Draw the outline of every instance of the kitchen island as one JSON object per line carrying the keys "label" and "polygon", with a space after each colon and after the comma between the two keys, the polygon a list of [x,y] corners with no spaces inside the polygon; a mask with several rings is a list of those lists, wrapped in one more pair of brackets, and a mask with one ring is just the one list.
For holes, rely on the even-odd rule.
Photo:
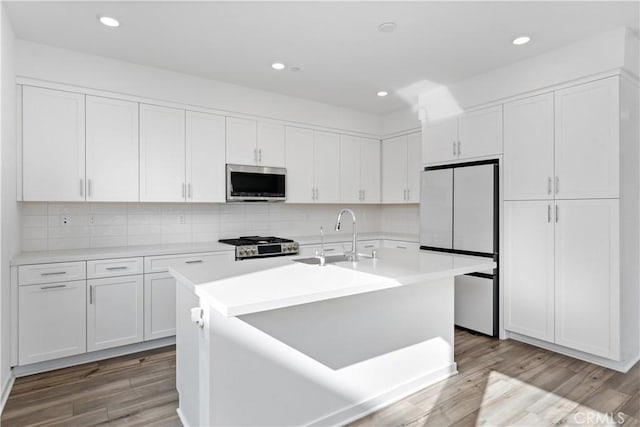
{"label": "kitchen island", "polygon": [[377,259],[363,258],[357,263],[347,261],[321,266],[295,262],[289,257],[234,262],[224,258],[217,266],[177,265],[170,270],[177,280],[177,385],[180,401],[178,411],[184,426],[274,425],[338,425],[358,418],[456,373],[456,365],[453,359],[454,307],[454,276],[493,269],[496,264],[490,259],[426,252],[409,253],[392,249],[380,249]]}

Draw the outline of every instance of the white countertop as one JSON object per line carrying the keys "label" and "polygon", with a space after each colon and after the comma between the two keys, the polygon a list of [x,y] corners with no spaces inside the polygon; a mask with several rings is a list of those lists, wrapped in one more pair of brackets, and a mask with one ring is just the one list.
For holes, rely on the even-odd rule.
{"label": "white countertop", "polygon": [[[166,255],[188,253],[213,252],[233,251],[235,247],[217,242],[203,242],[201,243],[164,244],[120,247],[94,248],[88,248],[64,250],[41,251],[23,252],[12,258],[11,265],[21,265],[62,262],[117,258]],[[418,242],[417,235],[397,233],[362,233],[358,235],[358,241],[379,239],[400,240],[410,242]],[[325,243],[351,242],[351,234],[346,232],[325,235]],[[298,236],[288,237],[298,242],[302,245],[320,244],[320,235],[314,236]]]}
{"label": "white countertop", "polygon": [[379,259],[362,258],[358,263],[344,262],[327,265],[323,267],[295,262],[290,257],[234,262],[222,268],[214,268],[204,265],[177,265],[169,270],[183,285],[192,286],[196,294],[224,316],[231,317],[363,293],[411,284],[493,269],[497,265],[489,258],[471,257],[424,251],[414,253],[395,249],[379,249]]}

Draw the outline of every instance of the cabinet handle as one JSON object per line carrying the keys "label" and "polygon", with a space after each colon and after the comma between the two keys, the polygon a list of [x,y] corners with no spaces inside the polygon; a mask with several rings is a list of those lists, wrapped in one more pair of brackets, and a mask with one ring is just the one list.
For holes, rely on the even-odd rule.
{"label": "cabinet handle", "polygon": [[192,197],[192,184],[190,183],[189,182],[187,186],[188,192],[188,198],[191,199]]}
{"label": "cabinet handle", "polygon": [[92,197],[92,181],[93,180],[89,179],[87,181],[88,188],[87,191],[87,195],[88,197]]}
{"label": "cabinet handle", "polygon": [[94,287],[93,286],[89,286],[89,304],[93,304],[94,302],[94,298],[93,291]]}
{"label": "cabinet handle", "polygon": [[257,163],[258,161],[258,156],[257,152],[258,154],[257,148],[254,148],[254,162]]}
{"label": "cabinet handle", "polygon": [[184,182],[182,184],[182,198],[185,198],[186,186]]}
{"label": "cabinet handle", "polygon": [[107,267],[106,270],[111,271],[123,270],[127,270],[129,268],[126,266],[119,266],[115,267]]}
{"label": "cabinet handle", "polygon": [[317,188],[315,188],[315,199],[316,201],[319,200],[319,189]]}
{"label": "cabinet handle", "polygon": [[61,288],[65,288],[68,286],[65,284],[60,284],[58,285],[45,286],[39,288],[42,290],[45,290]]}
{"label": "cabinet handle", "polygon": [[80,179],[80,196],[84,196],[84,180],[82,179]]}
{"label": "cabinet handle", "polygon": [[461,154],[461,143],[459,139],[457,142],[457,155],[460,156]]}
{"label": "cabinet handle", "polygon": [[49,276],[60,275],[67,274],[67,272],[65,271],[57,271],[59,272],[55,272],[41,273],[41,276]]}
{"label": "cabinet handle", "polygon": [[555,208],[555,222],[558,223],[559,221],[559,207],[556,203]]}
{"label": "cabinet handle", "polygon": [[557,175],[555,178],[555,194],[559,194],[559,178]]}
{"label": "cabinet handle", "polygon": [[366,198],[366,191],[364,188],[362,191],[362,200],[364,201]]}
{"label": "cabinet handle", "polygon": [[325,247],[324,252],[330,252],[335,250],[335,248],[326,248]]}
{"label": "cabinet handle", "polygon": [[410,189],[407,189],[407,199],[406,199],[408,202],[411,198],[410,193]]}
{"label": "cabinet handle", "polygon": [[202,260],[188,260],[190,261],[185,261],[186,264],[192,264],[201,263],[204,261]]}
{"label": "cabinet handle", "polygon": [[262,161],[262,149],[260,149],[262,148],[258,149],[258,162],[261,163]]}
{"label": "cabinet handle", "polygon": [[312,200],[315,200],[315,188],[312,187]]}
{"label": "cabinet handle", "polygon": [[455,158],[456,154],[456,141],[454,140],[452,141],[453,151],[453,155]]}
{"label": "cabinet handle", "polygon": [[401,249],[407,249],[407,247],[405,246],[397,245],[396,248]]}
{"label": "cabinet handle", "polygon": [[364,248],[372,248],[376,246],[372,244],[371,244],[367,245],[364,245]]}
{"label": "cabinet handle", "polygon": [[551,205],[548,205],[548,223],[552,222],[551,221]]}
{"label": "cabinet handle", "polygon": [[550,177],[548,177],[547,194],[550,195],[552,194],[552,178]]}

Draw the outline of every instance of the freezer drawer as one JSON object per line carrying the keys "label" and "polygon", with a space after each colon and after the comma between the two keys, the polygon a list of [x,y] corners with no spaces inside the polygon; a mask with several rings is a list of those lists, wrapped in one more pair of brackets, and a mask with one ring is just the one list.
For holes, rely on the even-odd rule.
{"label": "freezer drawer", "polygon": [[488,335],[494,336],[494,278],[487,278],[468,275],[455,277],[455,309],[454,316],[455,324],[462,327]]}

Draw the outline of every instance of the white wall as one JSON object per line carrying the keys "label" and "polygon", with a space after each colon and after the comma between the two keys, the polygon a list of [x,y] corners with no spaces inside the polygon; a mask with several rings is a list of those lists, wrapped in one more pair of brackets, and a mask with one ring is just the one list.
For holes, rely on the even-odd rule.
{"label": "white wall", "polygon": [[376,136],[380,134],[380,116],[303,99],[202,78],[166,70],[44,45],[18,39],[16,45],[16,68],[18,76],[142,97],[158,100],[175,102],[195,106],[289,121],[302,124],[311,124],[333,129],[367,134]]}
{"label": "white wall", "polygon": [[1,137],[0,162],[0,189],[1,193],[0,208],[0,313],[0,387],[4,390],[10,375],[10,271],[9,266],[10,260],[20,249],[19,205],[16,201],[16,163],[17,137],[16,114],[16,92],[14,62],[14,46],[15,40],[11,24],[3,6],[0,6],[1,22],[1,45],[0,96],[1,100],[0,113]]}
{"label": "white wall", "polygon": [[[627,28],[619,28],[578,42],[493,70],[446,87],[422,93],[419,98],[420,107],[426,108],[428,117],[439,117],[438,110],[447,100],[449,110],[452,105],[464,109],[514,96],[535,90],[539,90],[570,81],[625,67],[631,73],[638,75],[637,53],[638,45],[637,39]],[[443,93],[450,99],[443,100]]]}
{"label": "white wall", "polygon": [[385,114],[381,116],[381,135],[383,139],[396,134],[406,133],[409,131],[419,130],[421,126],[416,105]]}

